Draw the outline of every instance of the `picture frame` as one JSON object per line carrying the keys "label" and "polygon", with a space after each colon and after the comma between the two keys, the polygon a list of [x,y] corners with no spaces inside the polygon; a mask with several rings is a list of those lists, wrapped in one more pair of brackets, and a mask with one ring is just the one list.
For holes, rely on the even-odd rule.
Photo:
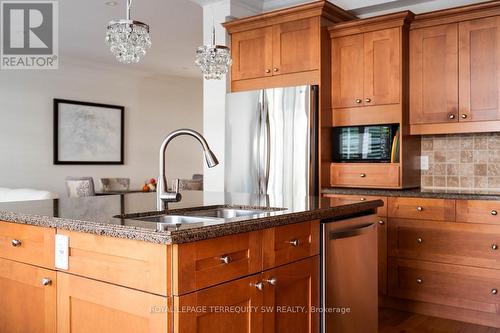
{"label": "picture frame", "polygon": [[58,165],[124,165],[124,122],[125,110],[124,106],[60,99],[53,99],[53,118],[54,122],[53,135],[53,164]]}

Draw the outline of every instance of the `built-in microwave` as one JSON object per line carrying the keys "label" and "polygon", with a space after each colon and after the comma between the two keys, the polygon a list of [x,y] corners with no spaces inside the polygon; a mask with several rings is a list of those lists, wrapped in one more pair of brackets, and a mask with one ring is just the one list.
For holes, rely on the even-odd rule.
{"label": "built-in microwave", "polygon": [[334,162],[374,162],[387,163],[399,161],[399,124],[387,124],[385,125],[375,125],[344,127],[335,127],[333,130],[333,158]]}

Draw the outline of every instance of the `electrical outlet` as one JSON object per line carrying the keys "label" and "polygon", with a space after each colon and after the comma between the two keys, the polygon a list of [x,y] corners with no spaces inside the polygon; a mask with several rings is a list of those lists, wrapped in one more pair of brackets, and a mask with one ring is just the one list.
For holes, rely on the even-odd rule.
{"label": "electrical outlet", "polygon": [[420,157],[420,164],[421,170],[429,170],[429,156],[425,155],[421,156]]}

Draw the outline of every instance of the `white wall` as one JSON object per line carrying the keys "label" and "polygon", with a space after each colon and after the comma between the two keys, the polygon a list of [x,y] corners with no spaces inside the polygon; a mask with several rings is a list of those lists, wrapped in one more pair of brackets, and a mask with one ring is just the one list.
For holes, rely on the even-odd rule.
{"label": "white wall", "polygon": [[[203,84],[202,79],[174,77],[145,77],[139,73],[112,70],[82,63],[67,64],[63,62],[58,70],[32,71],[0,71],[0,187],[9,187],[16,188],[25,187],[48,190],[65,195],[64,180],[66,176],[93,176],[98,188],[99,177],[129,177],[134,188],[141,186],[144,180],[158,175],[158,152],[161,139],[174,129],[186,127],[202,131],[203,117]],[[125,106],[125,166],[81,166],[53,165],[53,98],[59,98]],[[190,138],[182,137],[176,139],[170,146],[167,153],[167,178],[190,178],[193,173],[202,173],[202,154],[197,142]]]}

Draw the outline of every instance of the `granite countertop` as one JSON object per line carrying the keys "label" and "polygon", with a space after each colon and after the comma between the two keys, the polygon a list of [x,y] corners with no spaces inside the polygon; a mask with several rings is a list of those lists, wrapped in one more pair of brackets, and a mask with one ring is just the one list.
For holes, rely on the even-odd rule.
{"label": "granite countertop", "polygon": [[74,231],[162,244],[173,244],[190,242],[295,223],[318,219],[340,219],[371,210],[383,205],[381,200],[369,201],[344,205],[330,206],[330,199],[317,197],[293,198],[289,207],[282,207],[279,202],[267,196],[245,194],[190,191],[184,191],[182,202],[169,204],[169,214],[181,215],[196,208],[211,206],[257,207],[270,209],[264,213],[251,217],[241,217],[229,220],[208,220],[197,223],[184,224],[180,226],[161,224],[131,219],[135,215],[140,216],[147,212],[155,212],[156,193],[140,193],[80,198],[0,203],[0,221],[9,222]]}
{"label": "granite countertop", "polygon": [[410,197],[433,198],[443,199],[462,200],[500,200],[500,191],[490,191],[464,190],[460,191],[456,190],[430,189],[416,189],[400,190],[378,189],[339,188],[322,188],[322,194],[334,194],[357,195],[375,196],[398,197]]}

